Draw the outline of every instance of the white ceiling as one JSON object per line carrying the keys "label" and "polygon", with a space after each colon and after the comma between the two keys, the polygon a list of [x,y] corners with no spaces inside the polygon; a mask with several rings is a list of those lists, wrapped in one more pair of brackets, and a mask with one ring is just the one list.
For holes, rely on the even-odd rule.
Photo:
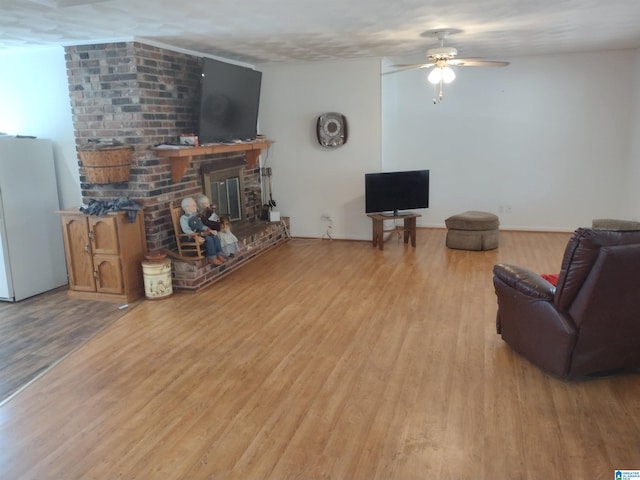
{"label": "white ceiling", "polygon": [[479,57],[498,59],[528,55],[592,51],[640,47],[640,0],[282,0],[194,0],[183,3],[172,0],[0,0],[0,51],[15,48],[61,45],[79,45],[106,41],[138,39],[250,63],[329,60],[347,58],[393,56],[416,56],[417,62],[422,58],[426,49],[437,45],[436,38],[423,32],[446,28],[462,30],[449,38],[446,45],[458,47],[460,57]]}

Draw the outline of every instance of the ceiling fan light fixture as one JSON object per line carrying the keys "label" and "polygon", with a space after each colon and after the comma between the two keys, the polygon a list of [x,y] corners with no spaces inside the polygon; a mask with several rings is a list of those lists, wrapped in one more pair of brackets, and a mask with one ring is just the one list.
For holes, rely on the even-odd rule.
{"label": "ceiling fan light fixture", "polygon": [[446,66],[436,66],[430,73],[427,78],[429,82],[435,85],[441,82],[447,83],[451,83],[456,77],[455,73],[450,67]]}
{"label": "ceiling fan light fixture", "polygon": [[435,67],[429,74],[427,78],[427,80],[431,83],[435,85],[439,83],[443,79],[442,70],[441,68],[437,67]]}
{"label": "ceiling fan light fixture", "polygon": [[442,69],[442,74],[441,74],[443,82],[448,84],[455,80],[456,76],[454,70],[447,66],[443,68]]}
{"label": "ceiling fan light fixture", "polygon": [[[440,45],[437,47],[428,49],[426,53],[427,59],[427,63],[413,64],[406,64],[394,65],[401,71],[420,68],[431,69],[427,77],[427,81],[434,85],[434,91],[441,102],[443,95],[443,85],[451,83],[456,79],[456,74],[450,66],[461,67],[482,67],[486,66],[501,67],[508,65],[510,62],[486,60],[479,58],[457,58],[458,50],[454,47],[449,47],[444,45],[444,41],[450,33],[458,33],[462,30],[454,29],[447,29],[443,30],[434,30],[426,32],[422,35],[436,35]],[[436,103],[435,97],[433,102]]]}

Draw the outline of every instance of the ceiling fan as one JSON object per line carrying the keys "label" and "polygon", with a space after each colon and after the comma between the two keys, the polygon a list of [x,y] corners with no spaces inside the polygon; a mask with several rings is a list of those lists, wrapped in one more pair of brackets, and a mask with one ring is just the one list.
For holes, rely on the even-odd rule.
{"label": "ceiling fan", "polygon": [[[452,82],[456,76],[451,66],[458,66],[481,67],[486,66],[501,67],[509,65],[510,62],[486,60],[478,58],[456,58],[457,54],[457,49],[453,47],[445,47],[444,42],[453,30],[437,30],[429,33],[435,35],[440,43],[439,47],[428,49],[426,53],[428,60],[426,63],[408,64],[398,64],[393,66],[396,70],[386,73],[395,73],[408,70],[434,67],[428,76],[428,81],[437,89],[439,85],[438,99],[442,102],[443,94],[443,84]],[[461,30],[455,30],[456,33]]]}

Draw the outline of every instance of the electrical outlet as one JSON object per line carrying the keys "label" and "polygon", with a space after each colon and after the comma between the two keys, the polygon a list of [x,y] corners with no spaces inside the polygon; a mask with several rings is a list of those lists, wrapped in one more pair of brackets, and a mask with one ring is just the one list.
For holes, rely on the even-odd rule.
{"label": "electrical outlet", "polygon": [[505,205],[505,213],[509,213],[508,214],[512,213],[512,207],[511,205],[507,205],[506,207]]}

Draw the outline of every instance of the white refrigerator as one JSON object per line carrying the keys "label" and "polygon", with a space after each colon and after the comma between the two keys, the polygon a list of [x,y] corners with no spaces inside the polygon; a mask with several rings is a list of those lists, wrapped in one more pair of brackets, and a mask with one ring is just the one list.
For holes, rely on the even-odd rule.
{"label": "white refrigerator", "polygon": [[59,208],[58,194],[52,144],[50,140],[0,136],[0,301],[17,301],[66,285],[68,281],[62,235],[59,216],[56,212]]}

